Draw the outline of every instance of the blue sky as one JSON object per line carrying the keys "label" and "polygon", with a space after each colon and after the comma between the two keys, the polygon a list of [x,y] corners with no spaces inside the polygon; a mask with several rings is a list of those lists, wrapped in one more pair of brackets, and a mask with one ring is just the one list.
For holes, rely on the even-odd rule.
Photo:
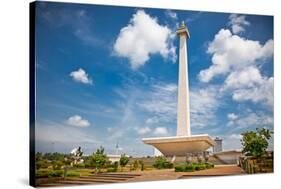
{"label": "blue sky", "polygon": [[71,149],[80,145],[87,155],[103,145],[108,153],[114,153],[117,142],[120,152],[132,155],[153,155],[153,148],[141,142],[141,138],[155,136],[172,136],[176,134],[177,83],[178,77],[178,39],[175,33],[177,27],[183,19],[188,27],[191,37],[188,41],[189,71],[191,114],[191,134],[203,134],[207,133],[213,137],[218,136],[223,138],[223,148],[227,150],[240,148],[240,133],[247,130],[253,130],[257,127],[266,127],[273,130],[273,16],[263,16],[155,9],[60,3],[37,2],[36,7],[36,150],[41,152],[56,151],[68,153]]}

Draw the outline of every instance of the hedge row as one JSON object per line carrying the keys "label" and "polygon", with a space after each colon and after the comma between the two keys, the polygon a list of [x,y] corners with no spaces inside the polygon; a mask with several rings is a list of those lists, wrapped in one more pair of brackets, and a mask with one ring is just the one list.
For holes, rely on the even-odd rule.
{"label": "hedge row", "polygon": [[201,170],[212,168],[214,167],[214,165],[210,163],[195,163],[193,164],[189,164],[179,165],[175,166],[175,172],[191,172]]}

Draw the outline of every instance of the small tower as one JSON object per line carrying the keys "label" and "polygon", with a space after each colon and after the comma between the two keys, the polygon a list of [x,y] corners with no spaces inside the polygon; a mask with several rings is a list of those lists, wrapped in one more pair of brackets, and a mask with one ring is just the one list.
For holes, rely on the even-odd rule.
{"label": "small tower", "polygon": [[214,145],[213,150],[214,153],[219,152],[223,151],[222,150],[222,139],[217,137],[214,139],[214,140],[216,144]]}

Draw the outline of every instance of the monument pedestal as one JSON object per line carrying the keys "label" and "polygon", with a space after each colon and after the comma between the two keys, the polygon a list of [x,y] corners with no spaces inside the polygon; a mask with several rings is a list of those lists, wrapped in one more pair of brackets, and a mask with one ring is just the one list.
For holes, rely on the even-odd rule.
{"label": "monument pedestal", "polygon": [[168,156],[184,156],[188,153],[196,153],[205,151],[216,143],[206,134],[202,135],[182,136],[163,137],[147,138],[143,138],[142,141],[146,144],[152,145],[153,146],[159,150],[163,155]]}

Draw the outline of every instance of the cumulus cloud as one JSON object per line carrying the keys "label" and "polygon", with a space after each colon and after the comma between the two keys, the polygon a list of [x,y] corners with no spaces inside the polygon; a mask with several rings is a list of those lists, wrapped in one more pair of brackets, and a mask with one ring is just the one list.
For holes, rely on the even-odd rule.
{"label": "cumulus cloud", "polygon": [[166,12],[165,10],[165,14],[172,19],[177,20],[178,18],[177,13],[171,10],[167,10]]}
{"label": "cumulus cloud", "polygon": [[149,118],[144,122],[147,124],[152,124],[159,123],[159,118],[156,116]]}
{"label": "cumulus cloud", "polygon": [[170,122],[175,121],[176,117],[177,109],[177,85],[172,83],[167,83],[169,84],[157,84],[153,85],[152,90],[145,93],[137,103],[136,103],[138,107],[142,108],[141,109],[153,114],[154,116],[153,120],[146,120],[149,122],[157,121],[158,122]]}
{"label": "cumulus cloud", "polygon": [[67,124],[72,125],[70,126],[82,127],[86,127],[90,126],[90,122],[88,120],[84,119],[82,119],[82,117],[78,115],[76,115],[69,117],[67,120]]}
{"label": "cumulus cloud", "polygon": [[237,133],[234,133],[232,134],[222,136],[223,142],[223,149],[226,150],[241,150],[242,147],[240,139],[243,137],[241,135]]}
{"label": "cumulus cloud", "polygon": [[263,60],[267,58],[271,58],[273,55],[273,39],[268,40],[265,44],[262,44],[258,41],[251,40],[243,38],[233,34],[227,29],[221,29],[215,36],[214,40],[209,43],[207,51],[208,54],[212,55],[212,64],[209,68],[200,71],[199,76],[200,81],[205,82],[209,82],[215,77],[221,75],[225,75],[231,71],[238,70],[247,66],[253,65],[257,65],[259,60]]}
{"label": "cumulus cloud", "polygon": [[74,80],[78,82],[80,82],[86,84],[92,84],[92,80],[91,80],[86,72],[81,68],[80,68],[76,71],[74,71],[70,73],[70,75],[73,79]]}
{"label": "cumulus cloud", "polygon": [[228,24],[230,25],[233,33],[236,34],[240,33],[245,31],[244,27],[250,25],[250,22],[246,20],[246,16],[244,15],[231,14],[229,17],[229,21],[230,20]]}
{"label": "cumulus cloud", "polygon": [[167,135],[168,134],[168,130],[164,127],[156,127],[154,130],[154,134],[157,135]]}
{"label": "cumulus cloud", "polygon": [[61,142],[65,144],[68,143],[72,143],[87,142],[92,143],[97,142],[96,138],[94,137],[93,133],[88,133],[83,130],[74,127],[70,127],[66,125],[58,123],[50,122],[52,123],[38,123],[37,122],[35,132],[36,130],[36,140],[40,141],[49,142]]}
{"label": "cumulus cloud", "polygon": [[247,101],[249,100],[256,103],[257,102],[262,102],[269,106],[273,106],[273,98],[274,94],[273,85],[273,77],[268,77],[262,76],[260,72],[256,67],[252,66],[251,66],[238,71],[235,71],[229,74],[225,81],[225,83],[222,90],[226,90],[231,91],[232,96],[233,100],[238,101]]}
{"label": "cumulus cloud", "polygon": [[142,135],[145,134],[146,134],[152,131],[151,130],[150,128],[146,126],[147,127],[139,128],[137,131],[138,133]]}
{"label": "cumulus cloud", "polygon": [[255,112],[251,110],[247,110],[244,114],[238,117],[234,120],[230,120],[228,121],[227,126],[230,126],[235,128],[236,129],[242,129],[249,128],[254,127],[252,128],[261,127],[270,126],[270,128],[273,124],[273,117],[270,115],[263,112]]}
{"label": "cumulus cloud", "polygon": [[238,117],[239,116],[234,113],[229,113],[227,116],[229,120],[236,120]]}
{"label": "cumulus cloud", "polygon": [[219,99],[220,97],[219,91],[217,87],[211,85],[205,88],[195,88],[190,90],[190,112],[191,124],[192,126],[202,128],[206,126],[211,126],[209,125],[215,124],[216,118],[216,111],[221,104]]}
{"label": "cumulus cloud", "polygon": [[171,42],[171,30],[167,26],[163,26],[158,23],[157,18],[152,17],[143,10],[138,10],[131,19],[129,24],[121,29],[119,34],[115,42],[114,47],[114,51],[117,56],[128,58],[132,69],[136,70],[147,62],[152,54],[159,54],[166,59],[171,57],[174,61],[176,55],[175,48]]}

